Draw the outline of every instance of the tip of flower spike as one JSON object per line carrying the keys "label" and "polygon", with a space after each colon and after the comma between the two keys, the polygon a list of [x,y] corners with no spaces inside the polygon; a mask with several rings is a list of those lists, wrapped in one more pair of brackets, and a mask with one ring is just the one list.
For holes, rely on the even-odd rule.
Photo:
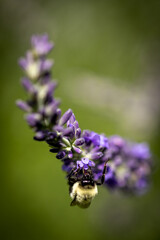
{"label": "tip of flower spike", "polygon": [[49,39],[47,34],[42,34],[44,35],[33,35],[31,38],[31,44],[36,55],[43,56],[48,54],[53,48],[54,47],[54,43],[49,41]]}

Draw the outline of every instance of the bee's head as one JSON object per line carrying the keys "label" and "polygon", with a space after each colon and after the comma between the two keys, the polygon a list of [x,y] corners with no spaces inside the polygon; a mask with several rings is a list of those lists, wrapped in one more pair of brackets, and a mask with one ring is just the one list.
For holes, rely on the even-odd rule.
{"label": "bee's head", "polygon": [[83,175],[83,176],[81,180],[81,186],[84,187],[88,185],[93,186],[95,185],[95,183],[93,179],[90,174],[87,174]]}

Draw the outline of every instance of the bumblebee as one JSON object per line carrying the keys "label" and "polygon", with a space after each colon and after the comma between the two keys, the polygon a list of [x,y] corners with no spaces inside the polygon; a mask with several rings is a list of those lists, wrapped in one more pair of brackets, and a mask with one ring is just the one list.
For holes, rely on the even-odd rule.
{"label": "bumblebee", "polygon": [[86,170],[87,169],[72,169],[68,176],[69,191],[72,201],[70,205],[70,206],[74,206],[76,205],[80,207],[81,208],[88,208],[90,205],[95,196],[98,194],[98,185],[102,185],[104,183],[106,170],[106,165],[108,161],[106,161],[104,165],[103,173],[102,174],[101,181],[99,182],[94,180],[93,172],[92,171],[90,167]]}

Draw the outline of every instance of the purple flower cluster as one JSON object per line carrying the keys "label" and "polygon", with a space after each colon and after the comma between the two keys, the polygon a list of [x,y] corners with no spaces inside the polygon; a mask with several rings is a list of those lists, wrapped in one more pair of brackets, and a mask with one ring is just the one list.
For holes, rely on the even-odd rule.
{"label": "purple flower cluster", "polygon": [[119,136],[113,136],[109,138],[109,149],[105,157],[112,159],[108,164],[107,172],[105,178],[105,183],[108,188],[113,189],[119,189],[126,192],[130,192],[138,194],[142,194],[148,189],[151,172],[152,166],[152,160],[150,151],[148,145],[145,143],[136,143],[130,142],[125,140]]}
{"label": "purple flower cluster", "polygon": [[27,52],[25,57],[20,59],[19,63],[24,71],[26,76],[22,79],[21,83],[28,95],[27,101],[17,100],[17,106],[26,112],[25,118],[28,124],[35,132],[34,139],[38,141],[45,141],[50,147],[50,152],[56,153],[56,158],[62,160],[62,169],[68,174],[72,171],[76,171],[79,169],[86,171],[89,169],[91,170],[95,181],[100,180],[101,179],[105,162],[109,160],[107,166],[107,170],[105,178],[105,185],[110,189],[119,189],[137,193],[141,193],[147,188],[152,164],[150,150],[146,144],[136,144],[130,143],[118,136],[113,136],[108,139],[104,134],[98,134],[92,131],[86,130],[82,132],[73,112],[70,108],[62,115],[59,107],[60,102],[53,97],[54,91],[57,85],[55,81],[52,81],[51,69],[53,64],[52,60],[46,58],[53,47],[53,43],[50,42],[47,35],[37,35],[32,37],[31,42],[31,50]]}

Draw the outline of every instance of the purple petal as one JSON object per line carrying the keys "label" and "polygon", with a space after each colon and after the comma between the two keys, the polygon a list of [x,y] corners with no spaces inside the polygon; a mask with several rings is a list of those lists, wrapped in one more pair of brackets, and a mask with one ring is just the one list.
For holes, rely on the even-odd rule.
{"label": "purple petal", "polygon": [[33,79],[37,79],[39,77],[40,73],[40,67],[41,63],[40,65],[41,61],[39,60],[35,60],[33,56],[32,52],[28,51],[26,55],[26,58],[22,58],[19,60],[19,64],[26,72],[29,77],[29,78]]}
{"label": "purple petal", "polygon": [[79,148],[78,148],[73,145],[74,146],[72,146],[75,152],[79,154],[83,151]]}
{"label": "purple petal", "polygon": [[64,130],[64,128],[62,126],[56,125],[56,127],[55,125],[53,129],[56,131],[61,132],[65,131]]}
{"label": "purple petal", "polygon": [[75,140],[73,144],[76,146],[80,146],[84,144],[85,141],[84,138],[79,138]]}
{"label": "purple petal", "polygon": [[52,102],[45,107],[44,112],[46,116],[53,116],[55,113],[59,104],[59,102],[58,101],[54,101]]}
{"label": "purple petal", "polygon": [[69,151],[68,153],[68,157],[71,158],[73,157],[73,155],[72,151]]}
{"label": "purple petal", "polygon": [[136,158],[140,159],[144,160],[142,159],[147,159],[151,157],[150,151],[148,145],[144,143],[139,143],[141,144],[136,144],[133,146],[131,151],[133,156]]}
{"label": "purple petal", "polygon": [[47,139],[46,140],[49,144],[49,142],[54,140],[57,136],[58,135],[54,132],[50,132],[47,134]]}
{"label": "purple petal", "polygon": [[32,36],[31,41],[31,43],[33,47],[35,50],[36,54],[42,56],[48,54],[50,52],[54,45],[52,42],[49,42],[48,37],[48,35],[46,34],[42,35],[36,35]]}
{"label": "purple petal", "polygon": [[28,64],[26,59],[25,58],[21,58],[20,57],[19,62],[20,67],[21,67],[25,70],[26,69]]}
{"label": "purple petal", "polygon": [[100,136],[100,147],[103,147],[107,149],[109,148],[108,140],[105,136],[101,135]]}
{"label": "purple petal", "polygon": [[78,121],[76,121],[72,124],[74,125],[76,129],[80,127],[79,126]]}
{"label": "purple petal", "polygon": [[95,167],[95,163],[94,162],[90,160],[88,164],[90,167]]}
{"label": "purple petal", "polygon": [[49,72],[51,69],[53,65],[53,61],[51,60],[43,60],[42,62],[41,60],[40,67],[41,72]]}
{"label": "purple petal", "polygon": [[81,129],[79,128],[76,129],[76,135],[75,133],[76,137],[76,138],[80,138],[81,134]]}
{"label": "purple petal", "polygon": [[24,78],[21,80],[22,85],[25,89],[26,91],[32,94],[36,92],[36,91],[33,85],[29,80],[30,79]]}
{"label": "purple petal", "polygon": [[100,144],[100,136],[97,134],[96,133],[92,139],[93,145],[95,146],[99,146]]}
{"label": "purple petal", "polygon": [[88,168],[88,164],[84,164],[83,167],[86,171]]}
{"label": "purple petal", "polygon": [[61,116],[61,109],[58,108],[56,111],[57,117],[57,119],[58,121]]}
{"label": "purple petal", "polygon": [[119,136],[112,136],[111,138],[110,136],[109,143],[111,145],[115,145],[117,147],[122,148],[125,144],[125,140]]}
{"label": "purple petal", "polygon": [[71,117],[68,119],[67,126],[69,126],[69,124],[73,124],[75,121],[75,116],[73,112],[72,111]]}
{"label": "purple petal", "polygon": [[41,115],[37,113],[31,113],[33,114],[28,114],[26,118],[26,119],[28,123],[31,127],[35,127],[36,126],[39,121],[40,123],[41,117]]}
{"label": "purple petal", "polygon": [[77,161],[77,168],[83,168],[83,164],[82,161]]}
{"label": "purple petal", "polygon": [[61,150],[63,151],[58,152],[58,154],[56,156],[57,159],[61,159],[64,158],[66,154],[65,151]]}
{"label": "purple petal", "polygon": [[16,103],[17,106],[24,111],[29,112],[32,110],[30,106],[25,102],[21,100],[17,100]]}
{"label": "purple petal", "polygon": [[64,113],[59,122],[59,125],[64,125],[70,118],[72,114],[72,110],[70,109]]}
{"label": "purple petal", "polygon": [[48,90],[47,93],[47,95],[51,96],[49,95],[53,95],[53,91],[54,91],[57,85],[57,83],[55,82],[49,82],[47,86]]}
{"label": "purple petal", "polygon": [[69,127],[65,129],[64,128],[63,135],[63,136],[67,136],[73,138],[74,137],[74,133],[73,128]]}
{"label": "purple petal", "polygon": [[46,136],[44,132],[40,131],[35,133],[37,134],[34,136],[34,138],[35,140],[40,141],[44,141],[45,140],[45,136]]}
{"label": "purple petal", "polygon": [[89,159],[87,158],[82,158],[82,163],[84,164],[88,164],[89,163]]}
{"label": "purple petal", "polygon": [[101,158],[103,155],[103,153],[101,152],[95,152],[97,153],[93,153],[91,156],[91,157],[93,160],[97,160]]}

